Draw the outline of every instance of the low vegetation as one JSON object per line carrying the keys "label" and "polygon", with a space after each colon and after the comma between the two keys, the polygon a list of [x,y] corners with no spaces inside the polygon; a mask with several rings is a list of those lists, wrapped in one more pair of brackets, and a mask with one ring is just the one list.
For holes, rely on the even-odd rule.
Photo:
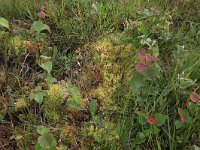
{"label": "low vegetation", "polygon": [[200,42],[200,2],[189,0],[158,0],[154,1],[138,0],[131,1],[123,0],[116,1],[66,0],[31,1],[27,0],[0,0],[0,137],[0,149],[33,149],[37,150],[94,149],[138,149],[145,149],[172,150],[176,149],[195,150],[200,149]]}

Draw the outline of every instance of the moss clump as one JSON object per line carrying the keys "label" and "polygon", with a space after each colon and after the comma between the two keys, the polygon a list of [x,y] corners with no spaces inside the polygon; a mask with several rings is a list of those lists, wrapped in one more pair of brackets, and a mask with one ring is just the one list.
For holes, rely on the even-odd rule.
{"label": "moss clump", "polygon": [[[92,125],[87,128],[88,135],[92,137],[94,140],[100,143],[104,143],[106,140],[106,142],[117,141],[119,138],[119,136],[115,129],[116,129],[115,125],[111,122],[107,120],[105,120],[104,125],[104,127],[99,127],[97,126],[95,127]],[[106,139],[105,137],[106,134]]]}
{"label": "moss clump", "polygon": [[46,117],[50,120],[54,122],[60,121],[59,120],[61,116],[61,113],[62,107],[65,101],[65,99],[66,89],[64,85],[57,83],[59,84],[54,84],[49,86],[49,89],[47,93],[47,96],[44,101],[44,109]]}
{"label": "moss clump", "polygon": [[25,52],[26,54],[26,47],[30,46],[32,44],[31,41],[26,40],[19,36],[15,36],[11,38],[9,42],[10,46],[14,47],[13,48],[13,49],[11,53],[17,56],[20,56],[24,54]]}
{"label": "moss clump", "polygon": [[[119,85],[121,80],[124,78],[127,78],[127,74],[131,71],[126,71],[129,69],[123,66],[124,64],[125,66],[127,56],[129,56],[132,49],[132,45],[131,44],[125,45],[120,44],[120,42],[118,39],[115,45],[114,44],[112,39],[115,38],[115,42],[118,38],[113,35],[111,37],[105,38],[99,41],[98,41],[92,45],[93,49],[98,53],[95,55],[99,55],[101,61],[97,62],[94,60],[95,64],[101,67],[101,74],[103,75],[102,79],[102,83],[95,89],[91,89],[91,91],[95,97],[96,97],[101,100],[102,106],[102,110],[116,110],[118,109],[115,102],[113,98],[114,93]],[[130,61],[128,61],[129,65],[130,67]],[[121,72],[123,68],[124,72]]]}
{"label": "moss clump", "polygon": [[69,144],[75,146],[73,145],[77,145],[78,139],[78,133],[79,133],[77,129],[77,128],[74,127],[69,125],[67,125],[63,127],[60,134],[60,137],[63,143]]}
{"label": "moss clump", "polygon": [[26,108],[28,105],[27,100],[24,98],[18,98],[17,100],[16,98],[15,106],[16,110],[18,110]]}

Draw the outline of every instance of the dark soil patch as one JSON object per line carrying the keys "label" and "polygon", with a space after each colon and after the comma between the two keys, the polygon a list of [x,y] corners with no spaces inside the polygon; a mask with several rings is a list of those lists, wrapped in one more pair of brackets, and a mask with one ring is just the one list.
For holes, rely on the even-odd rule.
{"label": "dark soil patch", "polygon": [[12,129],[13,127],[11,123],[2,123],[0,126],[0,150],[16,150],[17,148],[17,143],[15,139],[11,137],[14,135],[12,133]]}

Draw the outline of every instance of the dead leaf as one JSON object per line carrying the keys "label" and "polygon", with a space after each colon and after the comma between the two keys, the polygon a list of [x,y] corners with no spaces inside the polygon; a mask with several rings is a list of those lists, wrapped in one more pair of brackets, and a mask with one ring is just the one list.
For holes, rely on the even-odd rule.
{"label": "dead leaf", "polygon": [[200,97],[197,93],[193,92],[189,95],[191,96],[189,97],[192,102],[196,103],[200,103]]}
{"label": "dead leaf", "polygon": [[147,123],[151,125],[159,123],[158,122],[158,121],[152,113],[150,116],[146,121]]}

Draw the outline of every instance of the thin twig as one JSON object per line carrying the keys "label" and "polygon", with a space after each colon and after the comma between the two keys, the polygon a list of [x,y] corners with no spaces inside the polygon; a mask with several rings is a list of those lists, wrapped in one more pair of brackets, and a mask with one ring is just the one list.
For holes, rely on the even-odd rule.
{"label": "thin twig", "polygon": [[22,67],[20,71],[19,76],[22,74],[25,64],[26,61],[28,56],[29,56],[30,53],[28,53],[25,58],[23,62]]}

